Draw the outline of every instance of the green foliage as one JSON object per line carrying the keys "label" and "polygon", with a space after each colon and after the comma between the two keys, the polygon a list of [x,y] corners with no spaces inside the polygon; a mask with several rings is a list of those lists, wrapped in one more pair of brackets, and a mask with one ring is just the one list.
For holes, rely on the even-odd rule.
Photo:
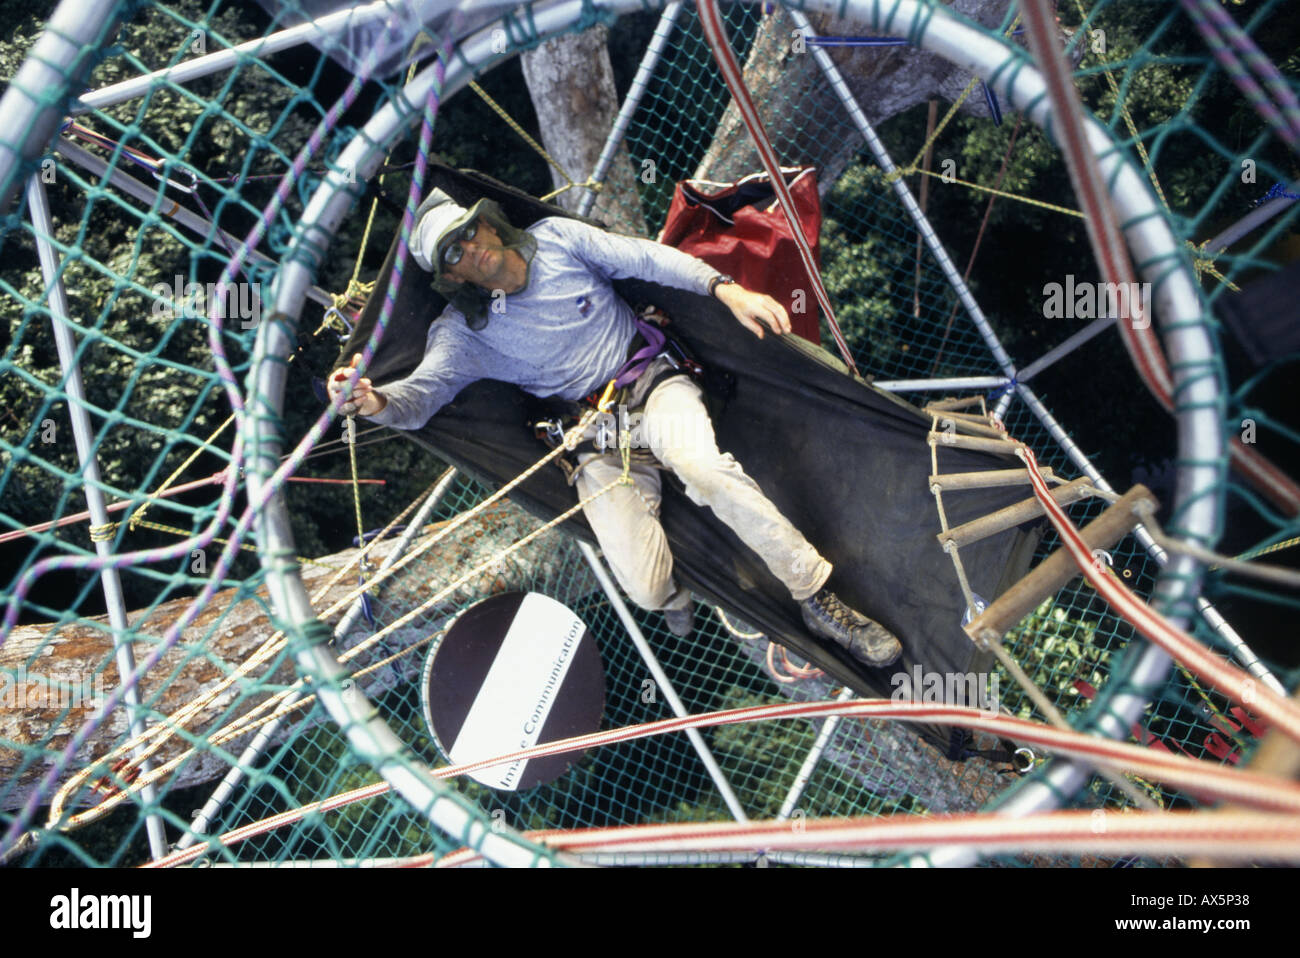
{"label": "green foliage", "polygon": [[[1104,685],[1113,663],[1108,637],[1098,632],[1098,623],[1071,615],[1053,599],[1047,599],[1008,636],[1005,643],[1035,685],[1065,714],[1087,707],[1087,700],[1075,683],[1084,682],[1096,689]],[[1013,714],[1022,718],[1036,717],[1036,709],[1020,687],[1007,676],[1000,683],[1002,705]]]}
{"label": "green foliage", "polygon": [[842,304],[837,311],[837,318],[855,359],[870,369],[882,369],[901,346],[895,326],[899,298],[906,293],[896,288],[891,280],[906,264],[907,250],[887,241],[876,224],[868,222],[864,228],[849,218],[866,206],[865,196],[883,188],[883,177],[877,168],[854,163],[840,179],[827,203],[825,218],[826,238],[822,246],[824,277],[827,289],[834,302]]}
{"label": "green foliage", "polygon": [[[63,252],[68,308],[82,344],[78,355],[96,436],[95,454],[110,491],[156,488],[227,418],[230,406],[214,375],[205,315],[172,322],[173,290],[214,281],[228,256],[220,240],[197,241],[193,234],[151,214],[62,160],[48,186],[57,243]],[[167,175],[183,184],[192,169],[220,225],[236,237],[247,232],[321,110],[276,68],[293,70],[292,57],[264,63],[248,61],[233,71],[107,108],[79,122],[150,156],[170,156]],[[5,408],[0,484],[10,522],[24,526],[85,507],[64,492],[79,466],[61,390],[63,381],[33,235],[28,231],[8,235],[0,322],[10,333],[0,378],[0,407]],[[116,48],[93,73],[92,84],[99,87],[191,56],[192,23],[205,23],[208,49],[258,36],[266,22],[243,8],[209,9],[197,0],[185,0],[167,8],[146,8],[122,27]],[[387,479],[388,485],[367,497],[362,517],[369,529],[384,523],[430,483],[441,466],[412,445],[392,442],[366,448],[360,475]],[[347,487],[321,488],[294,483],[288,492],[300,554],[318,555],[342,549],[357,534],[355,512]],[[290,392],[311,401],[287,403],[285,433],[292,444],[321,411],[311,392],[310,378],[332,368],[338,345],[312,335],[322,313],[311,304],[303,311],[303,349],[290,371]],[[351,217],[326,261],[318,284],[340,292],[347,284],[366,218]],[[10,12],[14,30],[0,47],[0,63],[15,70],[46,12]],[[177,481],[191,481],[221,469],[233,436],[228,428]],[[245,362],[254,332],[231,320],[222,341],[238,374]],[[300,474],[343,479],[351,473],[337,443],[332,457],[313,460]],[[130,607],[149,604],[157,592],[154,582],[132,575],[124,580]],[[397,222],[386,212],[377,220],[369,260],[381,260]],[[124,548],[146,548],[175,542],[170,534],[138,529],[121,541]],[[184,512],[159,503],[148,518],[188,530],[194,525]],[[153,183],[150,173],[118,158],[113,166],[135,179]],[[11,571],[26,549],[9,547],[2,564]],[[85,543],[83,526],[58,533],[66,541]],[[55,426],[53,443],[35,441],[45,423]],[[261,283],[269,296],[268,277],[257,271],[241,279]],[[271,254],[281,242],[275,229],[263,248]],[[80,612],[98,612],[97,589]],[[293,195],[286,212],[296,218],[302,203]],[[67,593],[51,580],[41,594]],[[180,201],[198,213],[203,209],[183,196]],[[164,210],[175,192],[155,205]]]}

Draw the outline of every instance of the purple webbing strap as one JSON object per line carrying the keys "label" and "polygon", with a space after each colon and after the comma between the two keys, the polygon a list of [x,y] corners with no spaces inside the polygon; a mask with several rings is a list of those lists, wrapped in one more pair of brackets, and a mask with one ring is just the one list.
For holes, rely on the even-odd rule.
{"label": "purple webbing strap", "polygon": [[667,337],[658,326],[637,316],[635,320],[638,330],[648,344],[641,348],[620,367],[614,378],[615,388],[621,388],[636,380],[649,365],[652,360],[663,352]]}

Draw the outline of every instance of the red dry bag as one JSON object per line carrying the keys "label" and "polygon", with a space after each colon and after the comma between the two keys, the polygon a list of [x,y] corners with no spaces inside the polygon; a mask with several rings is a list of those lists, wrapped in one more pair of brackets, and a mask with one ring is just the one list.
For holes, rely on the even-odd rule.
{"label": "red dry bag", "polygon": [[[819,312],[812,287],[788,222],[775,197],[768,174],[758,172],[729,185],[691,179],[678,183],[659,241],[691,254],[729,275],[745,287],[767,293],[783,304],[790,316],[793,332],[820,346]],[[820,267],[819,238],[821,211],[814,167],[782,169],[806,239]]]}

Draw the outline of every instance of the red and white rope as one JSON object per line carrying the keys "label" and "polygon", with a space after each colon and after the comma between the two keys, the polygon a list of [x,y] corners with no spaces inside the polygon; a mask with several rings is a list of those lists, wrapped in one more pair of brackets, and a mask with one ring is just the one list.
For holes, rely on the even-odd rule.
{"label": "red and white rope", "polygon": [[1062,543],[1086,578],[1122,617],[1197,676],[1234,701],[1247,706],[1294,740],[1300,741],[1300,707],[1241,670],[1223,661],[1189,634],[1175,626],[1135,595],[1118,578],[1096,564],[1091,551],[1060,505],[1052,498],[1046,483],[1039,473],[1036,458],[1028,447],[1021,445],[1019,452],[1025,462],[1033,490],[1062,539]]}
{"label": "red and white rope", "polygon": [[[760,850],[889,852],[945,846],[970,846],[986,853],[1038,852],[1134,856],[1204,856],[1242,861],[1300,861],[1300,816],[1207,812],[1126,813],[1096,809],[1052,812],[1011,819],[985,815],[933,816],[898,815],[881,818],[852,818],[690,823],[577,830],[550,830],[525,833],[530,840],[571,853]],[[440,868],[469,864],[481,856],[465,848],[439,860]]]}
{"label": "red and white rope", "polygon": [[[774,680],[783,684],[789,684],[824,674],[822,670],[812,665],[796,666],[790,659],[786,648],[774,642],[769,642],[766,658],[766,662],[769,673]],[[775,656],[778,648],[786,671],[782,672],[776,665]]]}
{"label": "red and white rope", "polygon": [[[1042,0],[1026,0],[1022,7],[1026,33],[1048,91],[1053,111],[1053,123],[1082,209],[1095,256],[1105,281],[1126,290],[1134,280],[1134,271],[1122,233],[1102,183],[1099,167],[1087,145],[1082,110],[1070,76],[1070,69],[1060,49],[1052,3]],[[1148,322],[1138,330],[1125,312],[1116,319],[1120,334],[1145,385],[1168,412],[1174,412],[1172,378],[1154,329]],[[1262,455],[1234,439],[1228,450],[1232,461],[1272,502],[1292,516],[1300,514],[1300,487]]]}
{"label": "red and white rope", "polygon": [[698,0],[698,11],[701,24],[727,86],[734,100],[771,182],[776,196],[791,228],[791,232],[812,285],[814,294],[827,319],[842,357],[854,375],[860,375],[837,321],[812,250],[808,244],[791,195],[784,179],[780,162],[768,137],[756,107],[746,88],[742,71],[733,53],[715,0]]}
{"label": "red and white rope", "polygon": [[[674,718],[547,743],[493,758],[436,769],[433,776],[448,779],[495,766],[572,751],[580,751],[673,732],[755,721],[840,717],[901,720],[970,727],[1064,755],[1109,763],[1210,800],[1229,801],[1263,810],[1300,813],[1300,783],[1232,769],[1182,756],[966,707],[880,700],[862,700],[766,705]],[[223,834],[215,840],[226,847],[294,822],[389,792],[388,783],[380,782],[281,813]],[[183,864],[207,852],[207,845],[197,845],[153,861],[146,867],[165,867]]]}

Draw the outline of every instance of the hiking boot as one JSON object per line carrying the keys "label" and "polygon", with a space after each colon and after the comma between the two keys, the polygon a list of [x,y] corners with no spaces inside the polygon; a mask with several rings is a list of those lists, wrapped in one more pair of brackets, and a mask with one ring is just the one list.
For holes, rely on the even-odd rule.
{"label": "hiking boot", "polygon": [[681,609],[672,609],[662,610],[665,622],[670,632],[677,637],[685,638],[692,635],[694,620],[693,604],[689,604]]}
{"label": "hiking boot", "polygon": [[878,623],[847,606],[831,591],[824,589],[812,597],[800,603],[803,619],[808,628],[816,635],[830,639],[850,652],[853,657],[864,664],[875,667],[889,666],[901,656],[901,645],[894,635]]}

